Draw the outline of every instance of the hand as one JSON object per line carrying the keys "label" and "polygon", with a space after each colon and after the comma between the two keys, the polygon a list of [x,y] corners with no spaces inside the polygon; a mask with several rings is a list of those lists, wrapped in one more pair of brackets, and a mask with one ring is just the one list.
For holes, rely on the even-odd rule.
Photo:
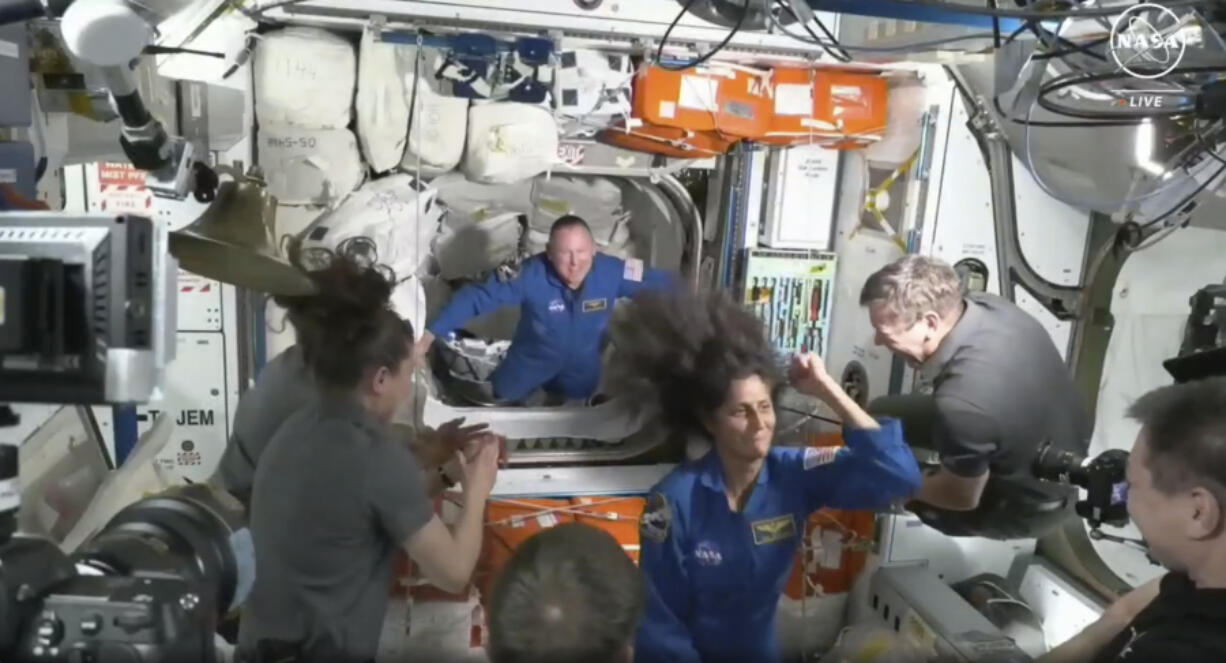
{"label": "hand", "polygon": [[427,354],[435,339],[434,335],[428,331],[424,331],[419,338],[414,344],[413,353],[414,363],[419,366],[423,365]]}
{"label": "hand", "polygon": [[463,426],[464,418],[458,418],[447,422],[438,427],[435,432],[436,444],[441,447],[448,458],[456,451],[461,451],[467,459],[471,459],[479,450],[478,444],[482,437],[488,434],[488,424],[475,424],[468,426]]}
{"label": "hand", "polygon": [[455,456],[461,471],[461,482],[464,495],[467,500],[486,501],[494,485],[498,469],[500,450],[499,438],[490,435],[485,437],[475,457],[467,460],[462,452],[457,451]]}
{"label": "hand", "polygon": [[789,382],[799,391],[827,402],[831,395],[838,386],[827,372],[822,359],[813,353],[807,353],[794,356],[788,372]]}

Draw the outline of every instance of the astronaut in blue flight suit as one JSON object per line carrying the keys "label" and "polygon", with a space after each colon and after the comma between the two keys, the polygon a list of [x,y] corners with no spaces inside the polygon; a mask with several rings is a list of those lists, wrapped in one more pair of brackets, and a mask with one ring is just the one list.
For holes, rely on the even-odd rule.
{"label": "astronaut in blue flight suit", "polygon": [[595,393],[601,376],[601,344],[615,301],[646,289],[671,288],[675,278],[670,273],[645,267],[639,259],[624,260],[597,252],[590,229],[583,219],[572,215],[559,218],[552,226],[547,251],[525,260],[518,276],[505,281],[494,275],[484,282],[460,289],[429,326],[417,344],[417,356],[423,356],[436,337],[444,338],[471,319],[505,306],[520,306],[522,313],[507,354],[490,378],[494,394],[500,401],[515,402],[524,400],[539,388],[567,399],[587,399]]}
{"label": "astronaut in blue flight suit", "polygon": [[678,466],[653,488],[640,523],[640,563],[646,585],[647,605],[635,643],[635,663],[762,663],[781,660],[775,633],[775,613],[809,514],[822,508],[879,509],[911,496],[921,483],[921,472],[896,420],[875,421],[847,395],[814,354],[795,357],[788,375],[794,388],[825,401],[844,421],[843,448],[773,448],[775,422],[774,401],[785,380],[758,321],[729,297],[707,294],[704,300],[638,299],[624,322],[637,342],[623,349],[621,319],[613,332],[617,354],[609,364],[614,387],[622,371],[635,372],[655,385],[663,423],[676,432],[707,439],[712,449],[699,459]]}

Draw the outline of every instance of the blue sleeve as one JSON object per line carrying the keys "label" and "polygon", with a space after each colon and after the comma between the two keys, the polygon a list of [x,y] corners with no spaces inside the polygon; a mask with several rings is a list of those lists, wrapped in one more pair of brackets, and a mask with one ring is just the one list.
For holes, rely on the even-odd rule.
{"label": "blue sleeve", "polygon": [[437,338],[445,337],[473,318],[506,306],[522,304],[524,296],[522,276],[506,281],[499,280],[496,274],[491,276],[484,282],[467,286],[455,293],[433,322],[428,326],[428,330]]}
{"label": "blue sleeve", "polygon": [[788,484],[788,489],[804,496],[806,508],[811,512],[824,508],[861,510],[885,508],[897,500],[911,497],[919,488],[922,476],[915,456],[903,438],[901,423],[895,419],[882,419],[878,430],[843,428],[844,447],[781,448],[777,450],[784,479]]}
{"label": "blue sleeve", "polygon": [[645,585],[645,611],[640,623],[635,645],[634,663],[701,663],[701,658],[694,646],[686,624],[690,609],[689,584],[682,552],[683,533],[679,531],[679,524],[674,504],[658,492],[651,496],[640,523],[640,565]]}
{"label": "blue sleeve", "polygon": [[[678,280],[677,275],[672,272],[643,266],[642,261],[637,259],[629,259],[622,262],[623,271],[618,290],[618,297],[632,297],[640,292],[650,290],[670,290],[675,288]],[[641,269],[641,276],[635,273]],[[635,268],[634,263],[638,263],[639,267]]]}

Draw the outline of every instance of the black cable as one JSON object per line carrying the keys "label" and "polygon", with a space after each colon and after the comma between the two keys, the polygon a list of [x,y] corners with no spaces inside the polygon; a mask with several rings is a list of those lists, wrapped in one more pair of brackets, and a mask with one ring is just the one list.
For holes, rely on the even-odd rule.
{"label": "black cable", "polygon": [[[1116,120],[1122,117],[1131,119],[1154,118],[1163,118],[1195,112],[1194,98],[1192,107],[1119,113],[1106,113],[1065,107],[1048,99],[1048,95],[1065,88],[1090,83],[1131,78],[1130,72],[1115,71],[1107,73],[1088,74],[1073,72],[1058,77],[1040,86],[1037,102],[1041,107],[1050,112],[1071,117],[1087,119],[1105,119]],[[1199,66],[1177,68],[1168,73],[1173,74],[1205,73],[1226,71],[1226,66]]]}
{"label": "black cable", "polygon": [[[840,44],[823,22],[815,16],[814,21],[830,41],[829,45],[820,38],[796,13],[785,0],[775,0],[777,6],[788,12],[794,19],[810,36],[815,44],[819,45],[827,54],[837,61],[844,62],[850,62],[853,58]],[[837,48],[840,52],[835,52],[833,48]]]}
{"label": "black cable", "polygon": [[1211,176],[1203,182],[1194,190],[1169,210],[1157,217],[1139,226],[1139,230],[1144,230],[1157,224],[1162,222],[1167,218],[1179,212],[1188,205],[1202,192],[1212,183],[1216,181],[1223,173],[1226,173],[1226,165],[1223,165]]}
{"label": "black cable", "polygon": [[1025,126],[1059,128],[1113,127],[1126,126],[1135,126],[1144,121],[1140,119],[1126,120],[1076,121],[1029,121],[1025,119],[1011,116],[1001,105],[999,96],[993,96],[992,101],[997,112],[1001,117],[1018,124]]}
{"label": "black cable", "polygon": [[842,421],[814,413],[788,407],[775,405],[775,408],[779,410],[802,415],[806,417],[842,426],[843,422]]}
{"label": "black cable", "polygon": [[1199,130],[1193,125],[1192,133],[1197,142],[1203,149],[1205,154],[1220,163],[1226,165],[1226,158],[1221,157],[1216,152],[1214,146],[1209,145]]}
{"label": "black cable", "polygon": [[730,42],[739,31],[749,13],[749,6],[747,2],[736,24],[722,41],[716,47],[692,61],[681,66],[663,64],[663,50],[671,33],[691,7],[696,0],[688,0],[681,10],[667,28],[658,45],[655,60],[655,64],[663,69],[671,71],[683,71],[704,63],[721,50]]}
{"label": "black cable", "polygon": [[[1000,25],[1000,21],[998,16],[993,16],[992,21],[993,41],[995,49],[1000,49],[1002,45]],[[996,0],[987,0],[987,4],[989,8],[994,10],[998,8],[997,5]]]}

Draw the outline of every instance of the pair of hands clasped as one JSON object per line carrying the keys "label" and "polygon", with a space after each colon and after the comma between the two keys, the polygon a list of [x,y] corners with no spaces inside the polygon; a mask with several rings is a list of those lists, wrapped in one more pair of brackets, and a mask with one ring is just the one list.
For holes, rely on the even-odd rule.
{"label": "pair of hands clasped", "polygon": [[490,432],[486,424],[463,425],[465,420],[461,418],[444,423],[431,434],[424,436],[421,454],[424,461],[433,467],[454,464],[460,475],[459,480],[466,495],[484,499],[492,491],[498,468],[505,464],[505,438]]}

